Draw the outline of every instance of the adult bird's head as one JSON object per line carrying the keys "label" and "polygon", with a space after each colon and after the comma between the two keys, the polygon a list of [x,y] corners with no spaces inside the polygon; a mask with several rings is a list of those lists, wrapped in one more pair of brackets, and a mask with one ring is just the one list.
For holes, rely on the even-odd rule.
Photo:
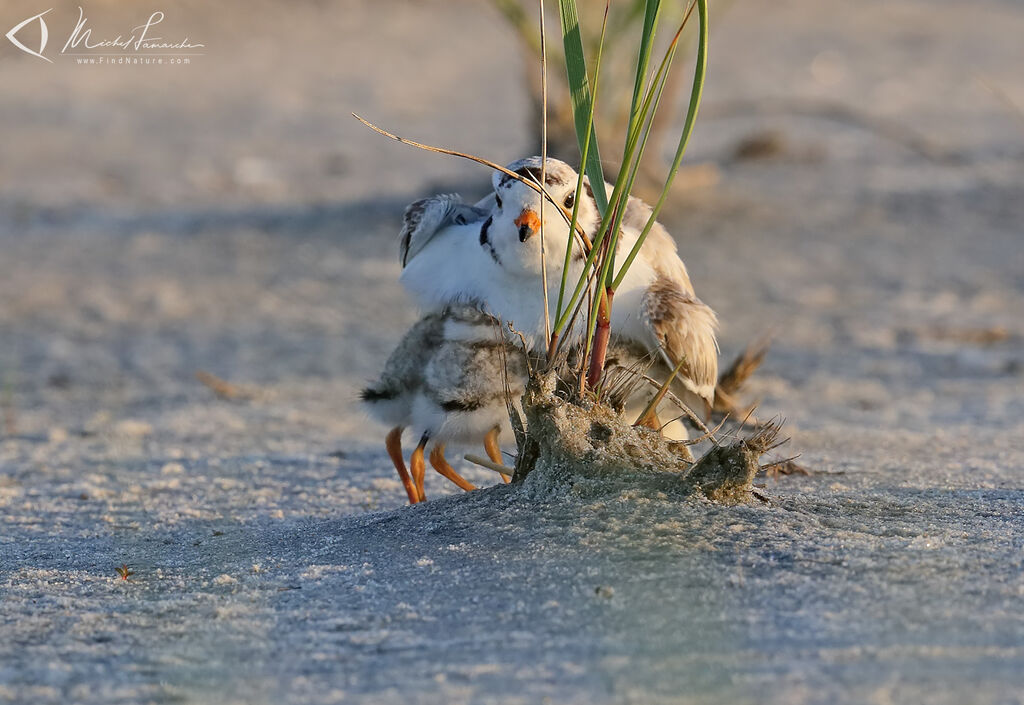
{"label": "adult bird's head", "polygon": [[[549,277],[561,271],[566,245],[570,238],[568,221],[574,208],[578,175],[567,163],[548,157],[544,171],[544,187],[554,200],[555,206],[534,189],[502,172],[494,172],[492,179],[494,189],[490,223],[487,236],[501,265],[513,275],[530,277],[539,276],[541,269],[541,225],[542,221]],[[596,232],[599,216],[589,185],[585,180],[580,199],[578,223],[590,237]],[[541,157],[530,157],[508,164],[508,170],[537,183],[541,182]],[[578,260],[583,253],[579,239],[573,239],[574,260]]]}

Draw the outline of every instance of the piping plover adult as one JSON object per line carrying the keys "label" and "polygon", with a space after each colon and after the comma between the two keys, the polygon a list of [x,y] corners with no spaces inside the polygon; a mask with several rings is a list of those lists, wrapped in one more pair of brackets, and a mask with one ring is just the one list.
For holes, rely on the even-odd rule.
{"label": "piping plover adult", "polygon": [[[684,402],[700,413],[707,414],[713,401],[718,368],[717,315],[696,296],[686,267],[678,255],[675,242],[661,223],[655,223],[617,291],[612,308],[611,331],[625,342],[632,342],[659,357],[662,377],[682,361],[675,386]],[[487,236],[503,269],[512,276],[521,278],[534,299],[538,297],[541,262],[540,223],[543,216],[549,290],[557,291],[570,228],[560,212],[533,189],[503,173],[495,172],[492,179],[494,190]],[[544,170],[545,188],[560,208],[571,213],[579,174],[566,163],[549,157]],[[626,202],[616,254],[616,266],[620,266],[637,240],[650,215],[651,207],[633,196]],[[584,182],[577,221],[592,239],[597,234],[600,218],[589,182]],[[506,169],[539,182],[541,177],[541,158],[532,157],[509,164]],[[570,260],[570,281],[575,282],[583,268],[584,252],[577,241]]]}

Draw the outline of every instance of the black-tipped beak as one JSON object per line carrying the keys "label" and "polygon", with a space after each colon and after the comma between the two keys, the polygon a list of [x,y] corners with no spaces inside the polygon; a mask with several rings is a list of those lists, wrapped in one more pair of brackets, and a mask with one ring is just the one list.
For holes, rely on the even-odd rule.
{"label": "black-tipped beak", "polygon": [[540,219],[536,213],[529,209],[524,209],[514,222],[518,227],[518,233],[520,242],[524,242],[540,230]]}

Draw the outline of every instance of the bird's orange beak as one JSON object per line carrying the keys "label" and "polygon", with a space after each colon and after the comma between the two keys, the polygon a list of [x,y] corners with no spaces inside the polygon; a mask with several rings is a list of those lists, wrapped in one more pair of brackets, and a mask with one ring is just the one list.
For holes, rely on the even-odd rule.
{"label": "bird's orange beak", "polygon": [[520,242],[524,242],[541,229],[541,222],[537,213],[530,209],[524,209],[514,222],[518,228]]}

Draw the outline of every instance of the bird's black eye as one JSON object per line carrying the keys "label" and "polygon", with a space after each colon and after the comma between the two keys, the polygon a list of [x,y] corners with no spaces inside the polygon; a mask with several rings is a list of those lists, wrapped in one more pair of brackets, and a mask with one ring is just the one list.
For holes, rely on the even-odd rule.
{"label": "bird's black eye", "polygon": [[463,225],[467,223],[465,216],[461,214],[459,214],[454,219],[455,223],[459,225]]}
{"label": "bird's black eye", "polygon": [[572,208],[575,202],[575,193],[569,193],[566,197],[563,203],[566,209]]}
{"label": "bird's black eye", "polygon": [[496,194],[495,193],[495,198],[496,206],[500,209],[502,206],[502,201],[500,197]]}

